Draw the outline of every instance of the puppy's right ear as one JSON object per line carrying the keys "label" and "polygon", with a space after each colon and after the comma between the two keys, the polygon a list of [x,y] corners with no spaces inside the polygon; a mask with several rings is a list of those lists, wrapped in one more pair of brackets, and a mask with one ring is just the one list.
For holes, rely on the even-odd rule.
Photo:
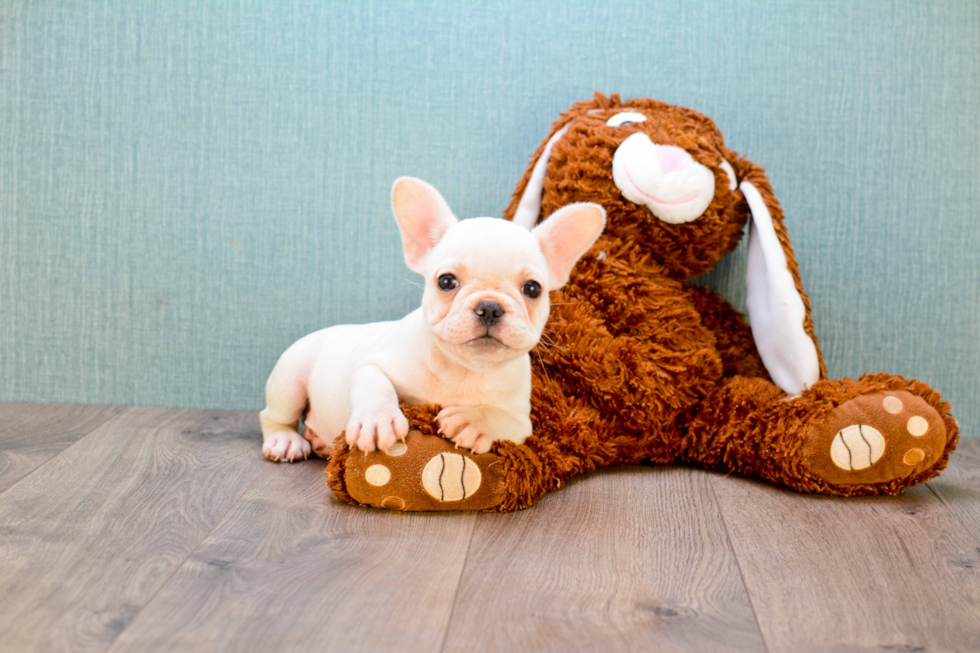
{"label": "puppy's right ear", "polygon": [[571,270],[580,257],[588,251],[603,231],[606,220],[606,212],[599,204],[582,202],[566,205],[551,215],[543,222],[533,229],[532,234],[537,239],[548,266],[550,275],[549,289],[561,288],[567,283]]}
{"label": "puppy's right ear", "polygon": [[436,189],[429,184],[419,179],[410,177],[401,177],[395,181],[392,192],[392,208],[400,229],[402,237],[406,264],[413,272],[422,273],[424,257],[440,240],[448,229],[457,222],[446,201]]}

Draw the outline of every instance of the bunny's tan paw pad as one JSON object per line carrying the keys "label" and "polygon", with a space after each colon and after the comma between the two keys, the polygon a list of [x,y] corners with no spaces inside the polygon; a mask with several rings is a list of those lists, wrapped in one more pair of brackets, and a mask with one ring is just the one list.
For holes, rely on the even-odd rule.
{"label": "bunny's tan paw pad", "polygon": [[803,449],[804,462],[810,471],[827,482],[839,485],[874,484],[905,478],[929,469],[941,458],[947,442],[946,427],[938,412],[920,397],[905,391],[873,393],[854,398],[835,408],[807,435]]}
{"label": "bunny's tan paw pad", "polygon": [[505,497],[503,465],[498,455],[491,453],[475,454],[435,435],[424,435],[417,431],[411,431],[404,442],[396,442],[386,453],[379,450],[367,453],[354,450],[347,456],[343,471],[346,490],[355,501],[378,508],[409,511],[476,511],[489,509],[502,503]]}

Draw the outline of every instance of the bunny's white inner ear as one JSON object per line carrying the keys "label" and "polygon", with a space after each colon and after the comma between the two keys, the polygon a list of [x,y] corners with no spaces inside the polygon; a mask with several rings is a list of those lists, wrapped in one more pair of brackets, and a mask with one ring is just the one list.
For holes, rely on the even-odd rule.
{"label": "bunny's white inner ear", "polygon": [[530,178],[513,217],[513,222],[530,230],[534,227],[540,214],[543,188],[543,182],[552,147],[568,130],[572,122],[570,122],[553,135],[547,143],[541,155],[535,164]]}
{"label": "bunny's white inner ear", "polygon": [[788,268],[787,259],[777,236],[770,213],[760,193],[751,183],[744,181],[739,186],[748,203],[752,216],[748,246],[747,287],[747,301],[750,325],[757,348],[764,364],[774,382],[788,393],[795,394],[819,380],[819,362],[816,345],[804,329],[805,305]]}

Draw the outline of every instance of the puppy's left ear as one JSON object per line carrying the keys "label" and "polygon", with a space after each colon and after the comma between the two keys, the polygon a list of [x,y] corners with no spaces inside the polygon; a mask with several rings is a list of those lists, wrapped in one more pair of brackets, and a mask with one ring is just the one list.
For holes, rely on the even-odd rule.
{"label": "puppy's left ear", "polygon": [[406,264],[413,272],[423,273],[424,259],[428,253],[441,239],[449,228],[458,222],[445,200],[433,186],[419,179],[410,177],[401,177],[395,181],[392,192],[392,208],[401,231]]}
{"label": "puppy's left ear", "polygon": [[574,203],[561,208],[532,230],[532,233],[536,238],[548,265],[550,277],[549,284],[550,289],[560,288],[567,283],[571,270],[580,257],[592,246],[604,229],[606,218],[605,210],[599,205],[592,203]]}

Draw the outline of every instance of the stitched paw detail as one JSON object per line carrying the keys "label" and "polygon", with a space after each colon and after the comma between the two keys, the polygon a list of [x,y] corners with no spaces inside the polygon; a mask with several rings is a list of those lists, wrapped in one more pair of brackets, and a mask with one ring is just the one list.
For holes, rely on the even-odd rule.
{"label": "stitched paw detail", "polygon": [[920,397],[905,391],[874,393],[854,398],[837,407],[817,426],[810,431],[804,445],[804,460],[813,473],[828,482],[841,485],[880,483],[908,477],[928,469],[939,460],[945,448],[947,435],[945,425],[938,412]]}
{"label": "stitched paw detail", "polygon": [[483,477],[478,466],[470,457],[456,453],[440,453],[429,460],[422,472],[422,486],[431,497],[441,502],[461,501],[470,497],[479,489]]}
{"label": "stitched paw detail", "polygon": [[367,452],[352,450],[347,456],[343,473],[347,492],[357,502],[383,509],[415,511],[440,510],[484,510],[500,504],[504,498],[504,468],[497,454],[476,454],[461,448],[441,437],[434,435],[423,435],[417,431],[411,431],[404,442],[395,442],[386,452],[378,450]]}
{"label": "stitched paw detail", "polygon": [[837,467],[846,471],[858,471],[872,466],[881,458],[885,449],[885,438],[878,430],[869,425],[856,424],[847,427],[837,432],[831,444],[830,453],[832,460]]}

